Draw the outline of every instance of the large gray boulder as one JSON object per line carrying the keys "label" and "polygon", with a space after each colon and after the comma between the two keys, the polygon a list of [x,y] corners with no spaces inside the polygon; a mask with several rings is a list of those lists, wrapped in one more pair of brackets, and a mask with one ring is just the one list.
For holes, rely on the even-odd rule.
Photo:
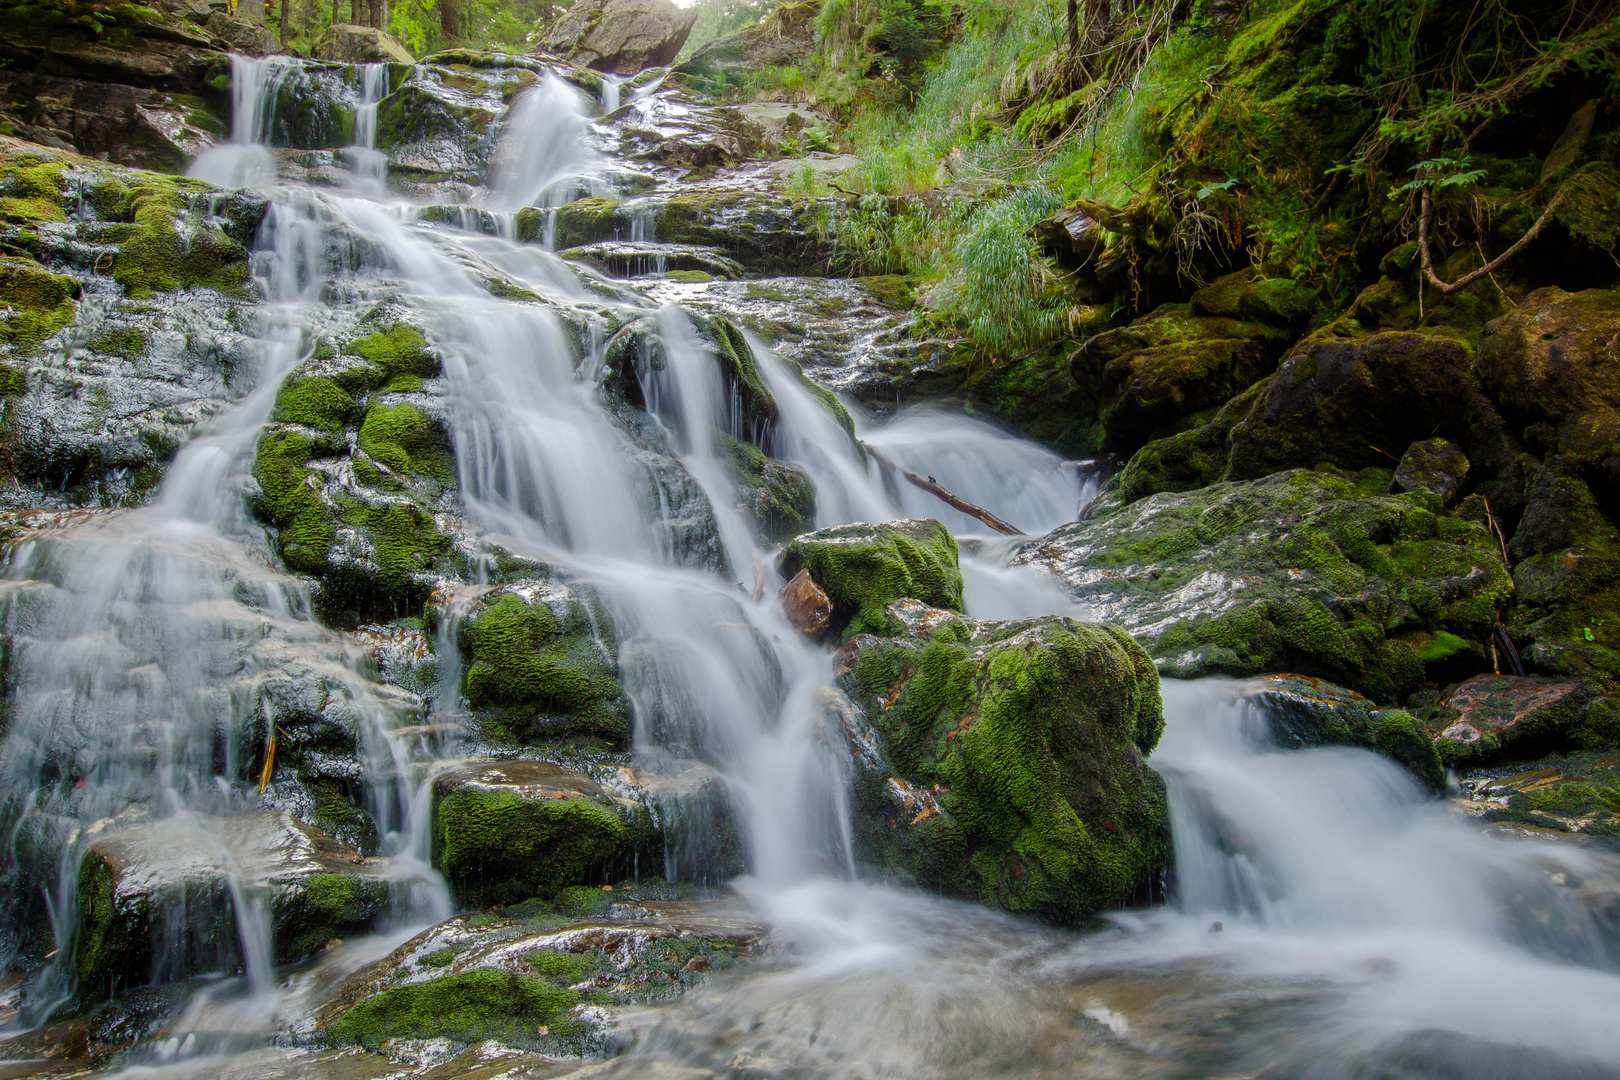
{"label": "large gray boulder", "polygon": [[396,39],[380,29],[352,24],[335,24],[327,29],[312,45],[312,53],[316,59],[347,64],[374,63],[389,63],[414,64],[416,58]]}
{"label": "large gray boulder", "polygon": [[578,0],[556,24],[546,44],[547,49],[594,70],[622,76],[630,76],[648,68],[669,65],[683,47],[698,15],[695,7],[681,10],[668,0]]}

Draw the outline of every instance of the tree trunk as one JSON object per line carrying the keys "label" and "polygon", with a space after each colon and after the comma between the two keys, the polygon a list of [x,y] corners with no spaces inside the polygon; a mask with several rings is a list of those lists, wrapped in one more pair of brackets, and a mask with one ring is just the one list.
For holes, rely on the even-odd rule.
{"label": "tree trunk", "polygon": [[459,0],[440,0],[440,17],[441,31],[449,43],[454,44],[459,43],[463,34],[463,30],[460,4]]}
{"label": "tree trunk", "polygon": [[1068,0],[1067,7],[1067,23],[1069,48],[1072,53],[1078,51],[1080,39],[1079,34],[1079,0]]}
{"label": "tree trunk", "polygon": [[279,38],[281,45],[286,47],[290,34],[289,28],[290,22],[289,0],[280,0],[280,15]]}
{"label": "tree trunk", "polygon": [[330,25],[336,25],[339,23],[339,0],[332,0]]}

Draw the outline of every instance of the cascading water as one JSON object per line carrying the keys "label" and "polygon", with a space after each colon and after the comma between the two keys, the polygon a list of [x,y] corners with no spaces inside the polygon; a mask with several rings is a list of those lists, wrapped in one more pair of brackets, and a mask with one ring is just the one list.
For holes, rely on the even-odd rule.
{"label": "cascading water", "polygon": [[207,149],[191,166],[190,175],[224,188],[250,187],[270,182],[275,178],[276,166],[274,157],[268,148],[276,104],[283,79],[297,71],[297,64],[289,58],[276,56],[256,60],[232,54],[232,128],[229,142]]}
{"label": "cascading water", "polygon": [[[178,454],[152,507],[42,534],[14,548],[0,597],[15,705],[0,757],[0,820],[12,837],[7,914],[54,927],[58,961],[39,978],[30,1023],[73,991],[78,869],[86,848],[157,822],[209,853],[227,882],[237,941],[158,976],[243,968],[247,995],[200,995],[157,1055],[160,1062],[201,1052],[199,1033],[232,1026],[262,1041],[275,1007],[310,991],[305,981],[277,991],[264,893],[239,833],[264,811],[237,748],[270,743],[279,704],[261,678],[292,662],[315,671],[354,737],[365,803],[404,890],[398,920],[436,920],[450,912],[445,888],[427,864],[427,765],[457,752],[435,724],[410,724],[381,688],[344,663],[340,642],[313,621],[304,584],[268,567],[268,547],[246,510],[250,456],[284,378],[306,359],[333,296],[408,308],[442,359],[460,508],[480,543],[538,562],[601,602],[643,759],[701,756],[723,776],[747,838],[750,872],[738,889],[780,932],[782,959],[625,1022],[632,1049],[611,1073],[628,1076],[1444,1075],[1461,1061],[1471,1076],[1597,1076],[1620,1052],[1610,1021],[1620,1000],[1614,946],[1567,885],[1608,872],[1596,857],[1542,845],[1504,845],[1449,821],[1392,766],[1360,751],[1272,751],[1228,683],[1164,684],[1170,730],[1152,761],[1171,786],[1178,899],[1174,909],[1116,918],[1106,932],[1081,937],[855,880],[844,754],[824,729],[831,656],[794,632],[773,602],[779,581],[738,507],[716,437],[763,441],[815,482],[818,525],[936,516],[962,535],[969,614],[992,618],[1078,611],[1052,584],[1005,568],[1008,542],[893,476],[860,441],[1035,535],[1071,520],[1096,488],[1072,464],[966,417],[917,411],[880,426],[857,414],[853,439],[788,365],[757,341],[752,352],[779,411],[772,431],[753,431],[688,313],[607,288],[488,222],[529,206],[553,206],[595,182],[582,97],[551,75],[516,99],[487,189],[488,210],[469,208],[454,229],[359,182],[346,190],[278,189],[255,246],[261,370],[249,389]],[[194,174],[228,183],[268,182],[267,111],[291,61],[237,61],[234,142],[199,159]],[[602,394],[617,326],[646,331],[634,371],[646,424],[629,424]],[[453,604],[436,643],[446,661],[434,707],[457,707]],[[357,148],[373,149],[382,68],[364,70]],[[25,851],[53,851],[43,907],[23,864]],[[177,914],[169,956],[199,953]],[[378,181],[385,163],[352,150],[358,173]],[[1505,982],[1524,989],[1504,1008],[1494,991]],[[1469,1057],[1467,1039],[1507,1048]]]}
{"label": "cascading water", "polygon": [[376,149],[378,106],[387,91],[387,65],[379,63],[360,65],[361,97],[355,112],[354,127],[354,144],[348,152],[353,165],[353,171],[359,183],[374,191],[382,191],[387,165],[387,157]]}

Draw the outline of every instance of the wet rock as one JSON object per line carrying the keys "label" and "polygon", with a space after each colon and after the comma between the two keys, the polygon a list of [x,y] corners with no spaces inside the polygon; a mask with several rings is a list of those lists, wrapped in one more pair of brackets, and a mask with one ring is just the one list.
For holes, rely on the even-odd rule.
{"label": "wet rock", "polygon": [[488,172],[499,134],[498,119],[521,90],[536,83],[545,69],[535,62],[506,57],[475,65],[459,62],[464,58],[441,54],[411,68],[407,77],[396,84],[378,106],[377,147],[388,152],[390,182],[424,198],[447,185],[481,183]]}
{"label": "wet rock", "polygon": [[1620,492],[1620,290],[1591,290],[1571,294],[1555,287],[1534,291],[1520,307],[1489,324],[1480,340],[1479,365],[1481,381],[1515,420],[1528,425],[1525,436],[1532,445],[1555,453],[1573,468],[1591,471],[1590,479]]}
{"label": "wet rock", "polygon": [[630,76],[648,68],[669,65],[683,47],[698,16],[693,9],[679,9],[667,0],[576,0],[549,32],[546,48],[584,66],[610,74]]}
{"label": "wet rock", "polygon": [[1284,669],[1322,676],[1383,702],[1397,701],[1433,677],[1463,678],[1489,666],[1488,639],[1512,589],[1497,542],[1480,523],[1434,511],[1421,496],[1386,494],[1390,473],[1375,470],[1362,477],[1298,470],[1255,481],[1218,483],[1183,494],[1162,493],[1121,506],[1117,495],[1104,495],[1086,517],[1028,545],[1014,562],[1046,566],[1096,615],[1123,626],[1145,645],[1165,675],[1251,674]]}
{"label": "wet rock", "polygon": [[873,739],[877,760],[870,760],[854,739],[856,825],[861,859],[923,886],[1012,911],[1071,921],[1117,903],[1164,863],[1167,843],[1163,781],[1143,762],[1163,731],[1162,710],[1152,660],[1120,628],[1054,617],[1001,623],[973,620],[908,599],[889,604],[879,636],[862,632],[849,640],[837,657],[839,680]]}
{"label": "wet rock", "polygon": [[802,132],[818,129],[823,132],[829,131],[833,123],[829,117],[805,106],[788,102],[756,102],[742,103],[735,108],[752,131],[752,142],[765,150],[797,152],[800,146]]}
{"label": "wet rock", "polygon": [[1427,722],[1436,746],[1447,764],[1472,763],[1522,751],[1527,745],[1567,743],[1596,695],[1596,687],[1579,679],[1479,675],[1452,688],[1442,698]]}
{"label": "wet rock", "polygon": [[[1539,837],[1590,838],[1609,847],[1620,841],[1620,754],[1610,750],[1558,756],[1550,760],[1475,769],[1460,777],[1463,795],[1452,803],[1467,816],[1517,830],[1529,830]],[[1612,711],[1613,721],[1620,725],[1620,707]]]}
{"label": "wet rock", "polygon": [[1592,490],[1584,481],[1559,467],[1555,458],[1554,467],[1532,466],[1524,490],[1524,511],[1510,541],[1516,591],[1504,621],[1529,661],[1543,671],[1608,680],[1620,679],[1620,531],[1602,511]]}
{"label": "wet rock", "polygon": [[208,15],[202,27],[213,37],[224,44],[228,51],[254,57],[276,54],[282,51],[279,40],[264,24],[225,11],[215,10]]}
{"label": "wet rock", "polygon": [[1075,267],[1084,265],[1097,257],[1106,245],[1106,232],[1101,225],[1079,208],[1066,207],[1036,223],[1034,229],[1037,239],[1066,266]]}
{"label": "wet rock", "polygon": [[833,613],[833,602],[811,577],[808,570],[802,569],[779,591],[778,598],[789,621],[800,633],[813,638],[820,634],[829,624]]}
{"label": "wet rock", "polygon": [[559,256],[565,259],[582,262],[604,273],[619,277],[661,276],[673,272],[701,272],[710,278],[723,280],[744,276],[743,267],[716,248],[652,242],[628,242],[604,241],[558,251]]}
{"label": "wet rock", "polygon": [[1071,374],[1077,383],[1099,386],[1098,421],[1109,444],[1131,452],[1149,439],[1173,433],[1189,415],[1218,407],[1270,372],[1293,334],[1288,328],[1224,315],[1198,314],[1194,305],[1165,305],[1126,327],[1101,333],[1089,339],[1070,361]]}
{"label": "wet rock", "polygon": [[[1487,475],[1504,476],[1516,456],[1501,419],[1472,370],[1472,349],[1462,334],[1442,329],[1419,332],[1389,332],[1343,338],[1327,332],[1309,339],[1293,351],[1259,393],[1250,411],[1231,429],[1230,479],[1251,479],[1288,467],[1330,464],[1347,469],[1389,466],[1411,441],[1414,431],[1425,431],[1459,445],[1475,468]],[[1499,485],[1487,494],[1498,508],[1516,505],[1516,496]]]}
{"label": "wet rock", "polygon": [[684,187],[675,193],[622,200],[595,198],[579,200],[557,209],[555,243],[559,250],[605,240],[628,240],[638,219],[650,223],[657,241],[718,249],[753,274],[826,272],[832,256],[831,239],[815,227],[820,218],[840,205],[835,200],[795,198],[748,189]]}
{"label": "wet rock", "polygon": [[963,584],[955,539],[940,522],[927,519],[907,519],[879,525],[856,523],[803,534],[790,542],[778,560],[777,571],[790,580],[804,569],[833,602],[832,627],[846,637],[875,630],[888,622],[884,610],[895,600],[909,597],[930,606],[961,612]]}
{"label": "wet rock", "polygon": [[1413,443],[1403,455],[1391,481],[1391,492],[1426,493],[1435,496],[1444,506],[1453,503],[1468,475],[1470,463],[1461,448],[1441,437]]}
{"label": "wet rock", "polygon": [[795,465],[766,455],[754,445],[723,437],[742,511],[752,525],[755,534],[764,544],[772,546],[786,541],[814,525],[816,497],[814,485],[807,474]]}
{"label": "wet rock", "polygon": [[1287,749],[1334,745],[1358,747],[1378,752],[1405,766],[1434,791],[1445,789],[1445,768],[1425,727],[1405,710],[1382,708],[1366,697],[1321,679],[1292,674],[1276,674],[1239,684],[1236,690],[1264,714],[1273,743]]}
{"label": "wet rock", "polygon": [[315,59],[346,64],[386,63],[415,64],[415,59],[399,41],[384,31],[372,27],[349,24],[334,24],[322,33],[311,46],[311,54]]}
{"label": "wet rock", "polygon": [[[394,874],[384,861],[363,859],[356,851],[311,829],[284,813],[262,813],[245,817],[174,819],[108,833],[92,841],[80,869],[78,889],[82,928],[77,963],[82,992],[95,999],[149,981],[164,982],[206,972],[240,968],[242,957],[237,923],[255,918],[235,909],[238,902],[255,906],[273,934],[275,960],[291,964],[316,953],[334,937],[367,929],[385,911]],[[92,824],[92,834],[114,822]]]}
{"label": "wet rock", "polygon": [[0,73],[0,99],[25,96],[30,100],[13,126],[17,135],[127,166],[173,172],[182,171],[189,162],[226,132],[226,127],[213,102],[197,96],[167,93],[155,89],[62,78],[35,78],[25,87],[16,82],[21,76]]}
{"label": "wet rock", "polygon": [[617,647],[608,615],[575,590],[557,582],[520,581],[488,591],[477,600],[459,630],[456,641],[463,657],[462,693],[475,712],[484,737],[500,745],[526,745],[543,738],[589,735],[622,746],[630,737],[630,708],[618,683]]}
{"label": "wet rock", "polygon": [[635,800],[614,797],[586,775],[538,760],[464,764],[440,774],[433,781],[433,859],[463,903],[512,903],[536,896],[554,896],[559,889],[615,879],[634,871],[639,861],[650,874],[656,870],[661,852],[649,811]]}
{"label": "wet rock", "polygon": [[511,1070],[528,1062],[537,1068],[551,1063],[535,1054],[593,1056],[605,1051],[615,1007],[666,1000],[702,984],[711,972],[724,972],[757,951],[767,930],[730,900],[704,899],[688,887],[624,882],[608,890],[571,888],[550,902],[530,901],[493,913],[459,917],[420,933],[384,958],[349,975],[314,1019],[310,1035],[317,1044],[359,1045],[377,1050],[391,1040],[438,1040],[443,1048],[428,1058],[437,1075],[465,1075],[468,1068]]}

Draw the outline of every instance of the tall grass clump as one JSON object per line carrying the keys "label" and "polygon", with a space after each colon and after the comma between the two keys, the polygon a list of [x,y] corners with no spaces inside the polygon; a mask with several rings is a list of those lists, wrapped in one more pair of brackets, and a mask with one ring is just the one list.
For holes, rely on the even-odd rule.
{"label": "tall grass clump", "polygon": [[1043,187],[1021,189],[987,203],[975,213],[953,247],[954,308],[965,321],[970,339],[983,350],[995,351],[1036,346],[1062,333],[1073,303],[1066,299],[1061,277],[1047,264],[1031,231],[1033,224],[1062,205],[1059,197]]}

